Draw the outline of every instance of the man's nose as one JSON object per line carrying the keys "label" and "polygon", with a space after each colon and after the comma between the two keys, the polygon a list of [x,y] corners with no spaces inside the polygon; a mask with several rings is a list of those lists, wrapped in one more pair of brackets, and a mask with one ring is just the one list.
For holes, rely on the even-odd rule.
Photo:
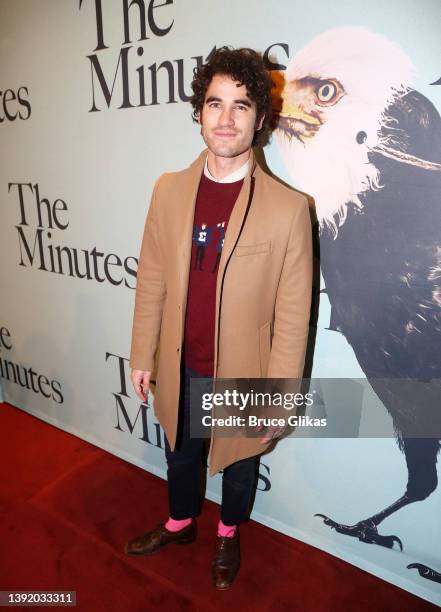
{"label": "man's nose", "polygon": [[220,124],[228,126],[229,125],[234,125],[234,122],[233,109],[228,107],[224,107],[221,114],[220,119]]}

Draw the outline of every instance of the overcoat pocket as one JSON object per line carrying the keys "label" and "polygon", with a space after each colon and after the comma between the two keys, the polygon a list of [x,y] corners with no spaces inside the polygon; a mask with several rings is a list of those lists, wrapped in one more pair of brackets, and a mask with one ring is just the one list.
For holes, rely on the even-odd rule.
{"label": "overcoat pocket", "polygon": [[266,242],[252,245],[237,245],[234,251],[235,256],[244,256],[253,255],[257,254],[270,252],[271,248],[271,241]]}

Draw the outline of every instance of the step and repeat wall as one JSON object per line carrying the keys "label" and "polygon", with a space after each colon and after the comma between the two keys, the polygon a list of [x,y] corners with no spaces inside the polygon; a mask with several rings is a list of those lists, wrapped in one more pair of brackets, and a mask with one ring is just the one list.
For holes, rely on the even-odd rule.
{"label": "step and repeat wall", "polygon": [[[313,8],[301,1],[231,0],[1,0],[0,5],[0,153],[1,239],[0,380],[5,401],[164,478],[164,438],[150,402],[142,405],[131,390],[128,362],[139,250],[153,183],[161,173],[186,168],[204,146],[188,102],[193,69],[217,46],[251,46],[264,54],[283,103],[277,129],[259,155],[267,170],[286,183],[310,195],[317,219],[317,282],[309,361],[320,392],[322,416],[339,410],[341,401],[331,380],[346,379],[345,408],[352,424],[344,435],[298,435],[282,440],[274,451],[262,457],[253,519],[322,549],[432,602],[441,603],[441,493],[437,483],[438,439],[423,437],[410,444],[400,432],[400,391],[380,392],[375,379],[441,378],[441,41],[441,3],[437,0],[316,1]],[[362,435],[364,421],[375,412],[389,433],[383,436]],[[416,421],[427,402],[440,411],[439,398],[421,396],[406,408]],[[207,483],[207,497],[219,502],[221,477],[219,473]]]}

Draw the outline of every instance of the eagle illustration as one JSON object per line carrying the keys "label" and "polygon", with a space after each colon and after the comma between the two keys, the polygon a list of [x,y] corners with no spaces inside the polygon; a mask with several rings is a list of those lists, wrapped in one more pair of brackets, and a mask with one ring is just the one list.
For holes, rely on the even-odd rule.
{"label": "eagle illustration", "polygon": [[[408,473],[407,487],[403,495],[386,508],[354,525],[344,525],[322,514],[323,522],[340,533],[391,548],[396,544],[402,551],[402,542],[396,535],[380,535],[377,528],[384,519],[408,504],[426,499],[437,487],[437,457],[440,449],[441,385],[441,118],[433,104],[411,86],[415,71],[409,58],[399,46],[382,35],[361,27],[342,27],[326,31],[313,39],[293,57],[283,76],[283,88],[278,84],[276,140],[294,185],[314,198],[320,234],[320,258],[325,287],[331,306],[330,328],[344,335],[371,385],[391,416],[399,447],[405,455]],[[421,563],[412,563],[406,567],[417,569],[422,577],[441,583],[441,573]],[[427,381],[422,394],[416,395],[411,384],[414,380]],[[417,435],[432,419],[434,424],[433,436]]]}

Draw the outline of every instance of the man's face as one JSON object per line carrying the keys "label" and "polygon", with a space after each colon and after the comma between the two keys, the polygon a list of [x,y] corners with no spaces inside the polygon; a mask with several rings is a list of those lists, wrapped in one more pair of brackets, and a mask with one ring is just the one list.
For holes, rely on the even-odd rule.
{"label": "man's face", "polygon": [[256,127],[256,103],[249,99],[245,85],[240,85],[227,75],[215,75],[207,89],[201,115],[199,119],[202,126],[201,133],[208,148],[215,156],[229,158],[235,157],[250,149],[256,129],[260,129],[263,121],[263,116]]}

